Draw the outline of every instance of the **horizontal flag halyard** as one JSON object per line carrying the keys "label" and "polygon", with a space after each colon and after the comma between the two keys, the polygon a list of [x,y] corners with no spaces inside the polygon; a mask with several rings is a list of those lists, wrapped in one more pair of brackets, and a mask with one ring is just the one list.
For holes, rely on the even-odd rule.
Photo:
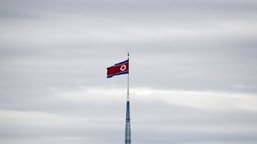
{"label": "horizontal flag halyard", "polygon": [[129,59],[126,60],[122,62],[117,63],[114,65],[107,68],[107,78],[110,78],[117,75],[128,74],[129,72]]}

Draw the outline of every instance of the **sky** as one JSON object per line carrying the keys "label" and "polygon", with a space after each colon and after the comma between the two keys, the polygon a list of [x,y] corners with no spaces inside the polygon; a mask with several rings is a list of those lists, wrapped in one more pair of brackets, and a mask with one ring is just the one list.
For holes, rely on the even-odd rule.
{"label": "sky", "polygon": [[130,72],[131,134],[132,144],[257,144],[257,4],[257,0],[124,0],[0,0],[0,144],[7,144],[119,144],[125,142],[125,114],[127,79],[126,75],[106,79],[106,68],[116,63],[127,59],[127,53],[130,52]]}

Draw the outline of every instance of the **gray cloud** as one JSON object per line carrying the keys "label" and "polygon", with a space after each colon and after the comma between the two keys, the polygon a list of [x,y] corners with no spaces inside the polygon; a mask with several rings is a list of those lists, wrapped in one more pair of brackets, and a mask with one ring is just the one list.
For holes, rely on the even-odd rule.
{"label": "gray cloud", "polygon": [[0,143],[13,144],[18,142],[22,144],[39,143],[90,143],[94,144],[109,143],[120,143],[124,141],[125,97],[126,77],[122,76],[106,80],[106,67],[125,59],[127,52],[130,52],[130,67],[132,127],[132,142],[140,144],[151,143],[204,144],[211,144],[215,143],[226,144],[234,143],[241,144],[251,144],[256,143],[256,98],[257,77],[256,40],[257,32],[256,27],[257,21],[256,17],[257,2],[253,1],[232,0],[222,1],[184,0],[180,1],[160,0],[120,1],[112,0],[107,2],[102,0],[86,1],[77,0],[73,1],[42,1],[0,1],[0,128],[4,131],[0,132]]}

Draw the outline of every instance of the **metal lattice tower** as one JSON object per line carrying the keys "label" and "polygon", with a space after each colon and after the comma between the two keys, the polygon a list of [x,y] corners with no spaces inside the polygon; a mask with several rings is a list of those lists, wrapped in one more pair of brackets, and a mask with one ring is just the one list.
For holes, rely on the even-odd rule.
{"label": "metal lattice tower", "polygon": [[131,136],[130,121],[130,103],[128,99],[126,106],[126,121],[125,136],[125,144],[131,144]]}

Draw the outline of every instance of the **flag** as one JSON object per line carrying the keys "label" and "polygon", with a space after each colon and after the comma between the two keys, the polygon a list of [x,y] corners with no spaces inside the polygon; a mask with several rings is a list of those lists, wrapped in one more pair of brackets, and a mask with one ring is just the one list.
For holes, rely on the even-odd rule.
{"label": "flag", "polygon": [[128,74],[129,72],[129,59],[126,60],[122,62],[117,63],[114,65],[107,68],[107,78],[110,78],[117,75]]}

